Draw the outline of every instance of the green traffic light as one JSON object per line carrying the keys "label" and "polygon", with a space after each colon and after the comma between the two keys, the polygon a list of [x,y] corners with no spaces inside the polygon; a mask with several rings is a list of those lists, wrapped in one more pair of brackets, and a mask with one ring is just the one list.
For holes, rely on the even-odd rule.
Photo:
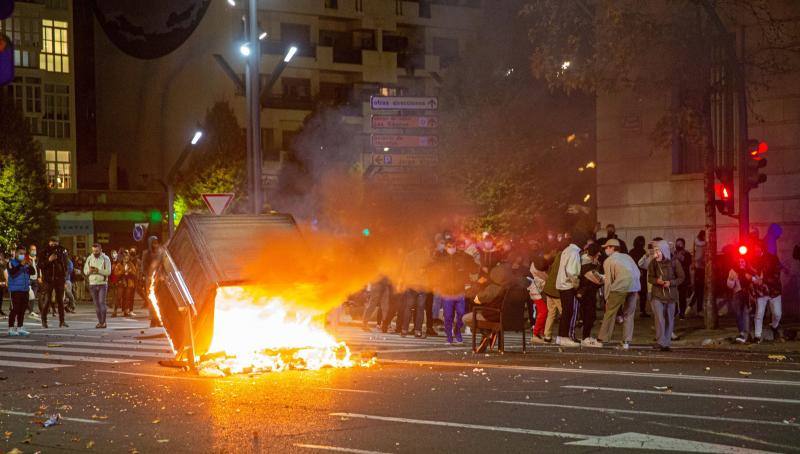
{"label": "green traffic light", "polygon": [[149,217],[151,223],[159,223],[163,220],[163,215],[160,211],[156,210],[152,210]]}
{"label": "green traffic light", "polygon": [[362,232],[363,236],[368,237],[370,236],[371,232],[369,228],[366,228],[362,230]]}

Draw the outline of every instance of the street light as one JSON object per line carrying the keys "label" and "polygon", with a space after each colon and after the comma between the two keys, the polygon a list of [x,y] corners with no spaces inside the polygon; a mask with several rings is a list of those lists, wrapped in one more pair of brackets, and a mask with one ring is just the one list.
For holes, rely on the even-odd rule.
{"label": "street light", "polygon": [[262,32],[259,36],[259,40],[263,40],[268,36],[267,33],[268,32]]}
{"label": "street light", "polygon": [[227,3],[231,6],[235,7],[236,5],[236,4],[235,0],[227,0]]}
{"label": "street light", "polygon": [[251,54],[251,50],[249,46],[249,43],[243,43],[239,48],[241,55],[245,57],[249,57]]}
{"label": "street light", "polygon": [[283,61],[286,63],[289,63],[297,52],[298,52],[298,48],[294,46],[291,46],[286,55]]}
{"label": "street light", "polygon": [[175,228],[174,224],[175,212],[174,214],[175,193],[173,183],[176,176],[184,162],[187,158],[190,150],[194,146],[200,141],[203,135],[203,130],[196,130],[193,135],[190,141],[191,146],[185,146],[178,158],[171,168],[167,176],[166,184],[168,199],[168,215],[169,237],[171,238],[174,233]]}

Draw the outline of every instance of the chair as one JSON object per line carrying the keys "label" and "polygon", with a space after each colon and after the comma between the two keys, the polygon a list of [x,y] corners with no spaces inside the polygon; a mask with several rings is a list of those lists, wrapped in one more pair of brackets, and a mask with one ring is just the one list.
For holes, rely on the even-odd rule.
{"label": "chair", "polygon": [[[487,348],[491,349],[497,344],[498,352],[504,353],[504,330],[509,329],[522,331],[522,347],[524,354],[527,346],[524,322],[524,312],[518,318],[512,313],[517,311],[512,299],[515,295],[513,287],[508,287],[502,292],[499,306],[481,305],[474,305],[472,312],[472,348],[474,353],[484,352]],[[491,313],[500,319],[496,321],[478,320],[478,313]],[[479,329],[482,336],[480,345],[477,344],[477,336]]]}

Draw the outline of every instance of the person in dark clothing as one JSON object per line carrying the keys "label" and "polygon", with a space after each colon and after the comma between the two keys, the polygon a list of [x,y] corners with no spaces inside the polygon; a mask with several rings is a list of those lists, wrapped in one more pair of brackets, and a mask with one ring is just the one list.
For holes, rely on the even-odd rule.
{"label": "person in dark clothing", "polygon": [[[597,240],[597,243],[601,245],[606,244],[609,239],[617,239],[620,243],[620,248],[619,252],[627,254],[628,250],[626,243],[616,235],[616,229],[614,224],[608,224],[606,227],[607,236]],[[605,255],[604,251],[601,251],[601,264],[607,256]]]}
{"label": "person in dark clothing", "polygon": [[675,258],[680,264],[683,270],[685,278],[683,282],[678,286],[679,302],[678,308],[679,312],[679,318],[684,319],[689,292],[692,284],[691,281],[691,268],[693,263],[691,253],[685,249],[686,242],[682,237],[675,240]]}
{"label": "person in dark clothing", "polygon": [[[162,259],[163,253],[158,236],[152,236],[148,238],[148,248],[142,253],[142,272],[145,285],[144,288],[145,295],[149,295],[153,277],[156,270]],[[148,299],[148,307],[150,314],[150,327],[162,326],[152,304]]]}
{"label": "person in dark clothing", "polygon": [[65,248],[59,244],[59,237],[53,237],[49,239],[48,247],[44,249],[43,258],[40,262],[40,268],[42,283],[43,298],[45,302],[45,306],[41,314],[42,327],[47,328],[47,318],[49,310],[53,304],[53,294],[55,294],[55,303],[58,309],[59,327],[69,327],[65,322],[64,296],[65,290],[66,277],[68,270],[68,254]]}
{"label": "person in dark clothing", "polygon": [[[4,277],[5,273],[0,273],[0,316],[5,316],[6,314],[2,309],[5,290],[7,287],[7,281]],[[0,252],[0,268],[5,269],[8,263],[4,254],[4,253]]]}
{"label": "person in dark clothing", "polygon": [[593,243],[588,246],[585,254],[582,260],[580,275],[580,281],[577,296],[580,306],[582,324],[582,339],[587,339],[591,337],[591,331],[596,320],[597,306],[597,294],[598,290],[602,285],[602,278],[599,276],[602,270],[599,262],[600,250],[600,244]]}
{"label": "person in dark clothing", "polygon": [[[642,288],[639,293],[640,319],[649,317],[646,310],[648,301],[647,269],[639,266],[640,272],[640,283]],[[646,240],[644,236],[638,236],[634,238],[633,247],[630,251],[630,255],[634,262],[638,264],[642,258],[647,254],[647,250],[645,248]]]}
{"label": "person in dark clothing", "polygon": [[466,311],[465,288],[470,279],[470,274],[478,273],[479,267],[470,255],[457,249],[456,244],[451,240],[446,243],[445,254],[436,257],[431,267],[432,283],[436,292],[440,296],[444,310],[444,326],[448,344],[452,344],[454,340],[457,345],[463,343],[461,332],[463,325],[463,317]]}
{"label": "person in dark clothing", "polygon": [[694,273],[692,279],[694,284],[693,301],[697,315],[703,317],[705,288],[705,263],[707,246],[705,230],[701,230],[695,239],[693,253],[693,267]]}

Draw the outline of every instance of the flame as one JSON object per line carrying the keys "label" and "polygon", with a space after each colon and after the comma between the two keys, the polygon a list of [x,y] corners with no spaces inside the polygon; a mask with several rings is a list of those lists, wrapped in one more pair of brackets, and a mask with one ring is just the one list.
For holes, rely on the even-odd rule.
{"label": "flame", "polygon": [[[151,304],[157,317],[159,324],[163,325],[163,321],[155,291],[155,281],[156,283],[155,272],[150,279],[150,285],[148,289],[148,297]],[[166,337],[170,345],[170,347],[173,353],[176,353],[177,351],[174,346],[174,344],[168,332],[165,331]]]}
{"label": "flame", "polygon": [[[356,366],[348,346],[331,336],[315,318],[316,314],[309,309],[289,302],[285,298],[266,295],[262,288],[230,286],[218,288],[215,299],[214,330],[209,353],[212,359],[202,362],[199,367],[202,373],[209,375],[223,375],[241,373],[279,371],[290,369],[300,369],[317,370],[325,367],[344,368]],[[363,366],[369,366],[374,360],[358,363]]]}

